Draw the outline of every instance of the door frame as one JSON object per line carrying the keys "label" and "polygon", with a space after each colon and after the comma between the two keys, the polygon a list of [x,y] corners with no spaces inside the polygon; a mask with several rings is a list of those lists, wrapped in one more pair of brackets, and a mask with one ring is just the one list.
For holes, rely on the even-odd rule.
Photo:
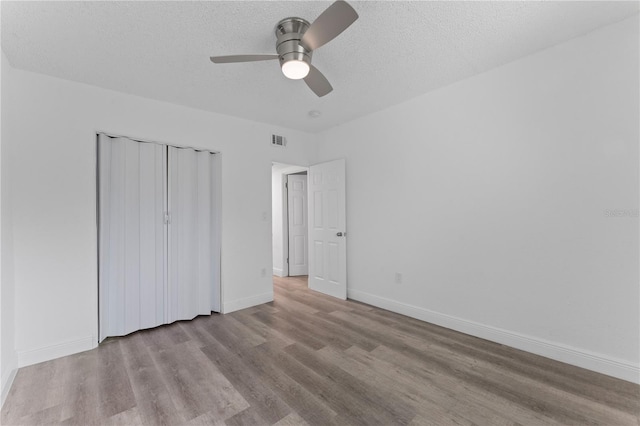
{"label": "door frame", "polygon": [[[307,179],[307,194],[308,192],[308,179],[309,171],[299,171],[301,172],[296,172],[284,174],[282,176],[284,183],[283,197],[284,205],[283,217],[285,226],[283,226],[283,252],[287,260],[284,264],[283,273],[286,267],[286,276],[290,276],[290,248],[289,239],[291,227],[291,223],[289,219],[289,198],[288,177],[294,175],[304,175]],[[307,245],[306,249],[308,254],[309,247],[308,234],[308,207],[307,209],[307,214],[305,219],[307,220]],[[307,201],[307,207],[308,205],[308,199]],[[308,264],[308,258],[307,260],[307,266]]]}
{"label": "door frame", "polygon": [[[305,172],[309,173],[309,167],[296,165],[287,163],[272,162],[272,174],[276,169],[280,175],[279,183],[281,194],[280,206],[282,213],[282,217],[280,225],[282,230],[281,236],[282,258],[282,277],[289,277],[289,267],[286,261],[289,251],[288,236],[289,238],[288,217],[288,200],[286,184],[288,175]],[[273,246],[273,239],[275,238],[272,233],[272,248]],[[273,189],[272,191],[272,204],[273,202]],[[273,262],[273,252],[272,254],[272,264]]]}

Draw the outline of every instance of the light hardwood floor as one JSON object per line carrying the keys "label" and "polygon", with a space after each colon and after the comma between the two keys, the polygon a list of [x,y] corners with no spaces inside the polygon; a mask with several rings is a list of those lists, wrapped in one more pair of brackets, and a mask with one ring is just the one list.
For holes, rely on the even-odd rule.
{"label": "light hardwood floor", "polygon": [[297,425],[401,424],[424,425],[494,425],[511,424],[534,425],[564,424],[639,425],[640,386],[506,347],[352,301],[343,302],[306,289],[306,277],[281,279],[275,278],[275,302],[226,315],[212,315],[110,339],[90,351],[20,369],[2,411],[1,424],[32,424],[125,425],[134,424]]}

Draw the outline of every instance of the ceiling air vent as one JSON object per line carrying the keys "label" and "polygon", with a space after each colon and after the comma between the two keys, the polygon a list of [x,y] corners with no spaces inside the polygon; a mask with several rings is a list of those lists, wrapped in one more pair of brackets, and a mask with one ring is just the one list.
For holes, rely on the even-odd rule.
{"label": "ceiling air vent", "polygon": [[272,135],[271,144],[274,146],[282,147],[286,147],[287,141],[286,143],[286,138],[280,135],[276,135],[274,134]]}

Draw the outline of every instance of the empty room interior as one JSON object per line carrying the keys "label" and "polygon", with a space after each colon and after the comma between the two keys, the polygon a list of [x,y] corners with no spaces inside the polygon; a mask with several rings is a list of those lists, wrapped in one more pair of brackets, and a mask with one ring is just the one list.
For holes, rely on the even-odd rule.
{"label": "empty room interior", "polygon": [[152,425],[640,425],[640,22],[638,1],[337,1],[1,1],[0,264],[0,346],[1,424]]}

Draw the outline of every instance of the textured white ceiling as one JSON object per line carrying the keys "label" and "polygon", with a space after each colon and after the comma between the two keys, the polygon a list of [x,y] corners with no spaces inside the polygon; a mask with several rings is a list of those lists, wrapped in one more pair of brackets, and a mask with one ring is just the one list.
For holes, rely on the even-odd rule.
{"label": "textured white ceiling", "polygon": [[[332,83],[335,91],[319,99],[300,81],[287,80],[282,74],[277,61],[215,65],[208,60],[211,55],[275,52],[274,26],[283,17],[297,16],[313,21],[331,2],[250,1],[156,2],[2,2],[2,49],[14,67],[173,103],[313,132],[320,131],[498,66],[638,13],[639,2],[422,2],[378,1],[350,2],[361,17],[346,32],[314,53],[313,62]],[[309,110],[320,110],[320,118],[309,118]]]}

